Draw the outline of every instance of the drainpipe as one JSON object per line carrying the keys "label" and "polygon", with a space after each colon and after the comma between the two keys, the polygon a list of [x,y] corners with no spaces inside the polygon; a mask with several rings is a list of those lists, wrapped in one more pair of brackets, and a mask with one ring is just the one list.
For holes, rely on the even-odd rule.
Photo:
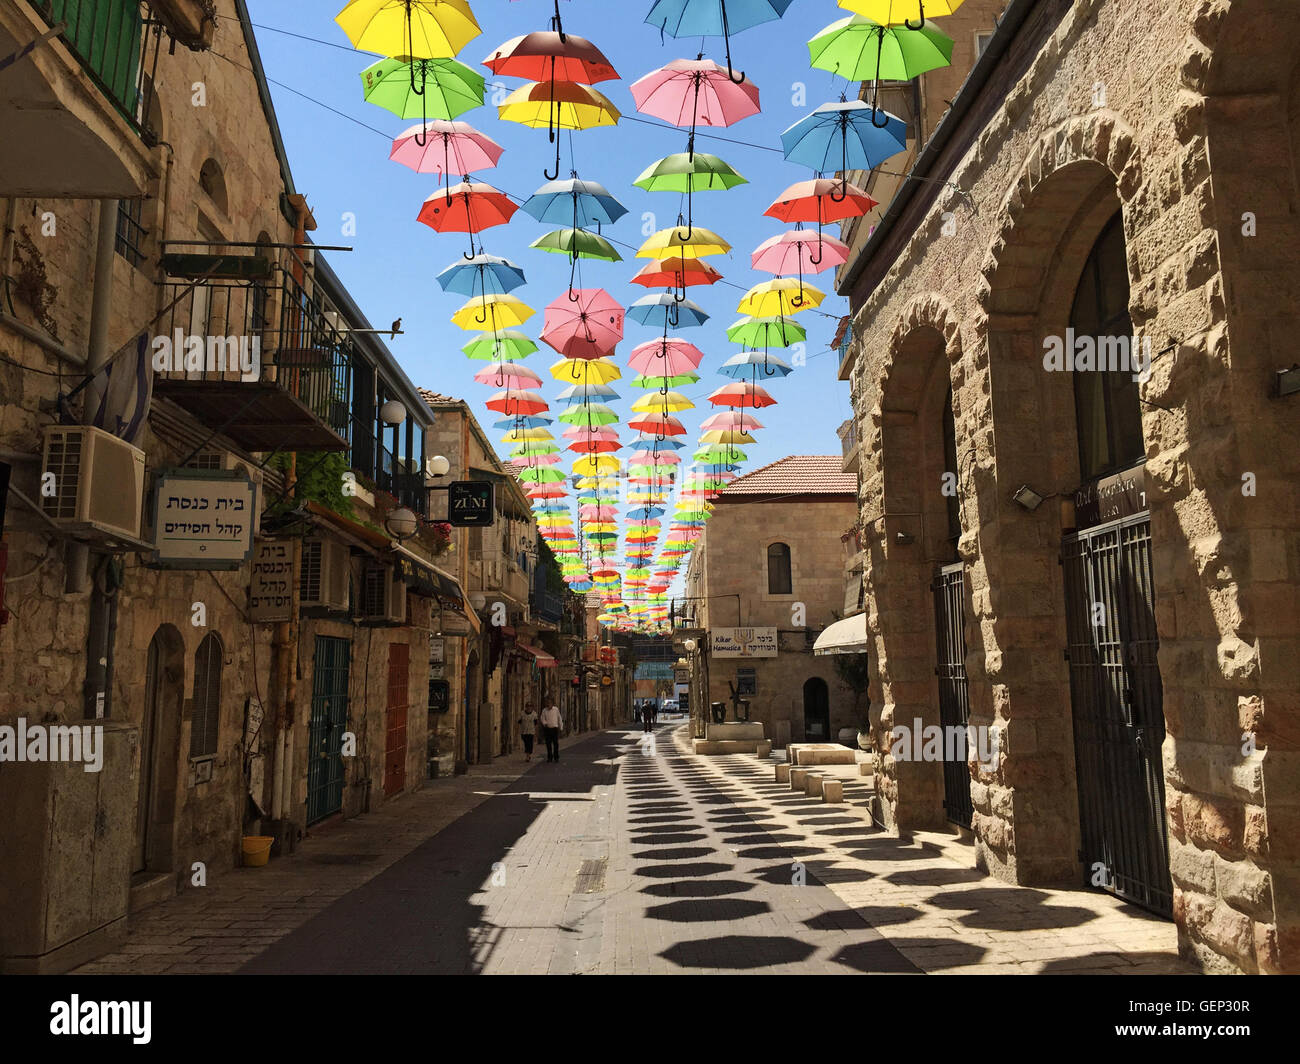
{"label": "drainpipe", "polygon": [[[109,589],[110,556],[104,556],[102,578],[94,580],[89,603],[85,677],[83,687],[83,717],[89,720],[105,716],[108,710],[109,693],[107,687],[111,675],[115,637],[116,587]],[[109,329],[118,202],[114,199],[100,200],[86,373],[91,376],[97,374],[109,360]],[[73,543],[68,546],[65,558],[65,586],[68,593],[79,594],[86,589],[90,571],[90,550],[87,544]],[[82,422],[89,425],[102,395],[100,387],[92,384],[85,389]]]}

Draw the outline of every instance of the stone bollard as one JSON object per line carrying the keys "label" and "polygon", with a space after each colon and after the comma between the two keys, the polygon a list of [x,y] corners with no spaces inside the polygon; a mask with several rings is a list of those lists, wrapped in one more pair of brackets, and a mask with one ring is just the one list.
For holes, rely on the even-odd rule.
{"label": "stone bollard", "polygon": [[859,762],[859,775],[868,777],[874,774],[874,763],[869,761]]}
{"label": "stone bollard", "polygon": [[838,804],[843,804],[843,781],[839,779],[824,779],[822,786],[822,793],[823,801],[827,803]]}
{"label": "stone bollard", "polygon": [[789,773],[789,781],[792,790],[799,791],[804,791],[806,786],[806,780],[811,771],[805,767],[791,767]]}
{"label": "stone bollard", "polygon": [[767,758],[771,756],[772,744],[771,740],[762,740],[757,743],[756,754],[759,758]]}
{"label": "stone bollard", "polygon": [[810,797],[820,797],[823,793],[823,785],[826,779],[823,775],[816,773],[810,773],[806,780],[806,794]]}
{"label": "stone bollard", "polygon": [[775,765],[775,781],[779,783],[782,782],[789,783],[790,777],[791,765],[782,763]]}

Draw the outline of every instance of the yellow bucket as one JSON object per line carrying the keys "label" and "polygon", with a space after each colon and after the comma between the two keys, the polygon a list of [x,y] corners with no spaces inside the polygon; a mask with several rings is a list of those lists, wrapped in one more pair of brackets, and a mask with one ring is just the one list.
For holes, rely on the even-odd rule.
{"label": "yellow bucket", "polygon": [[274,841],[274,837],[264,836],[245,836],[242,840],[243,865],[247,867],[261,867],[268,863],[271,847]]}

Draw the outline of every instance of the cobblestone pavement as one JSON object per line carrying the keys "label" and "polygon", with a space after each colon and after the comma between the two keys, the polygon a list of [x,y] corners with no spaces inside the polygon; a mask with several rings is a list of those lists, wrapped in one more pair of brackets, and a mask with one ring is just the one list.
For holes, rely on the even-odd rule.
{"label": "cobblestone pavement", "polygon": [[686,753],[684,728],[661,726],[650,749],[639,731],[609,731],[566,746],[560,764],[497,764],[453,780],[440,780],[373,815],[349,821],[263,869],[241,869],[139,915],[123,950],[83,967],[80,972],[419,973],[674,973],[1168,972],[1189,970],[1177,959],[1173,926],[1099,893],[1008,887],[975,871],[969,850],[942,834],[899,840],[873,828],[860,805],[826,805],[774,782],[771,764],[747,755],[700,759]]}

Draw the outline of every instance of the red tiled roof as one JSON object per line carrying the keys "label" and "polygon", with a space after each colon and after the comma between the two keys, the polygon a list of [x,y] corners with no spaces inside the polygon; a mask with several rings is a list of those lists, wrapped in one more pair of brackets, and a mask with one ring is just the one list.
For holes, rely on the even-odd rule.
{"label": "red tiled roof", "polygon": [[463,400],[433,392],[424,388],[417,389],[422,399],[428,404],[436,405],[460,404]]}
{"label": "red tiled roof", "polygon": [[842,455],[797,455],[784,458],[739,477],[724,489],[721,495],[796,494],[857,495],[857,474],[842,472]]}

